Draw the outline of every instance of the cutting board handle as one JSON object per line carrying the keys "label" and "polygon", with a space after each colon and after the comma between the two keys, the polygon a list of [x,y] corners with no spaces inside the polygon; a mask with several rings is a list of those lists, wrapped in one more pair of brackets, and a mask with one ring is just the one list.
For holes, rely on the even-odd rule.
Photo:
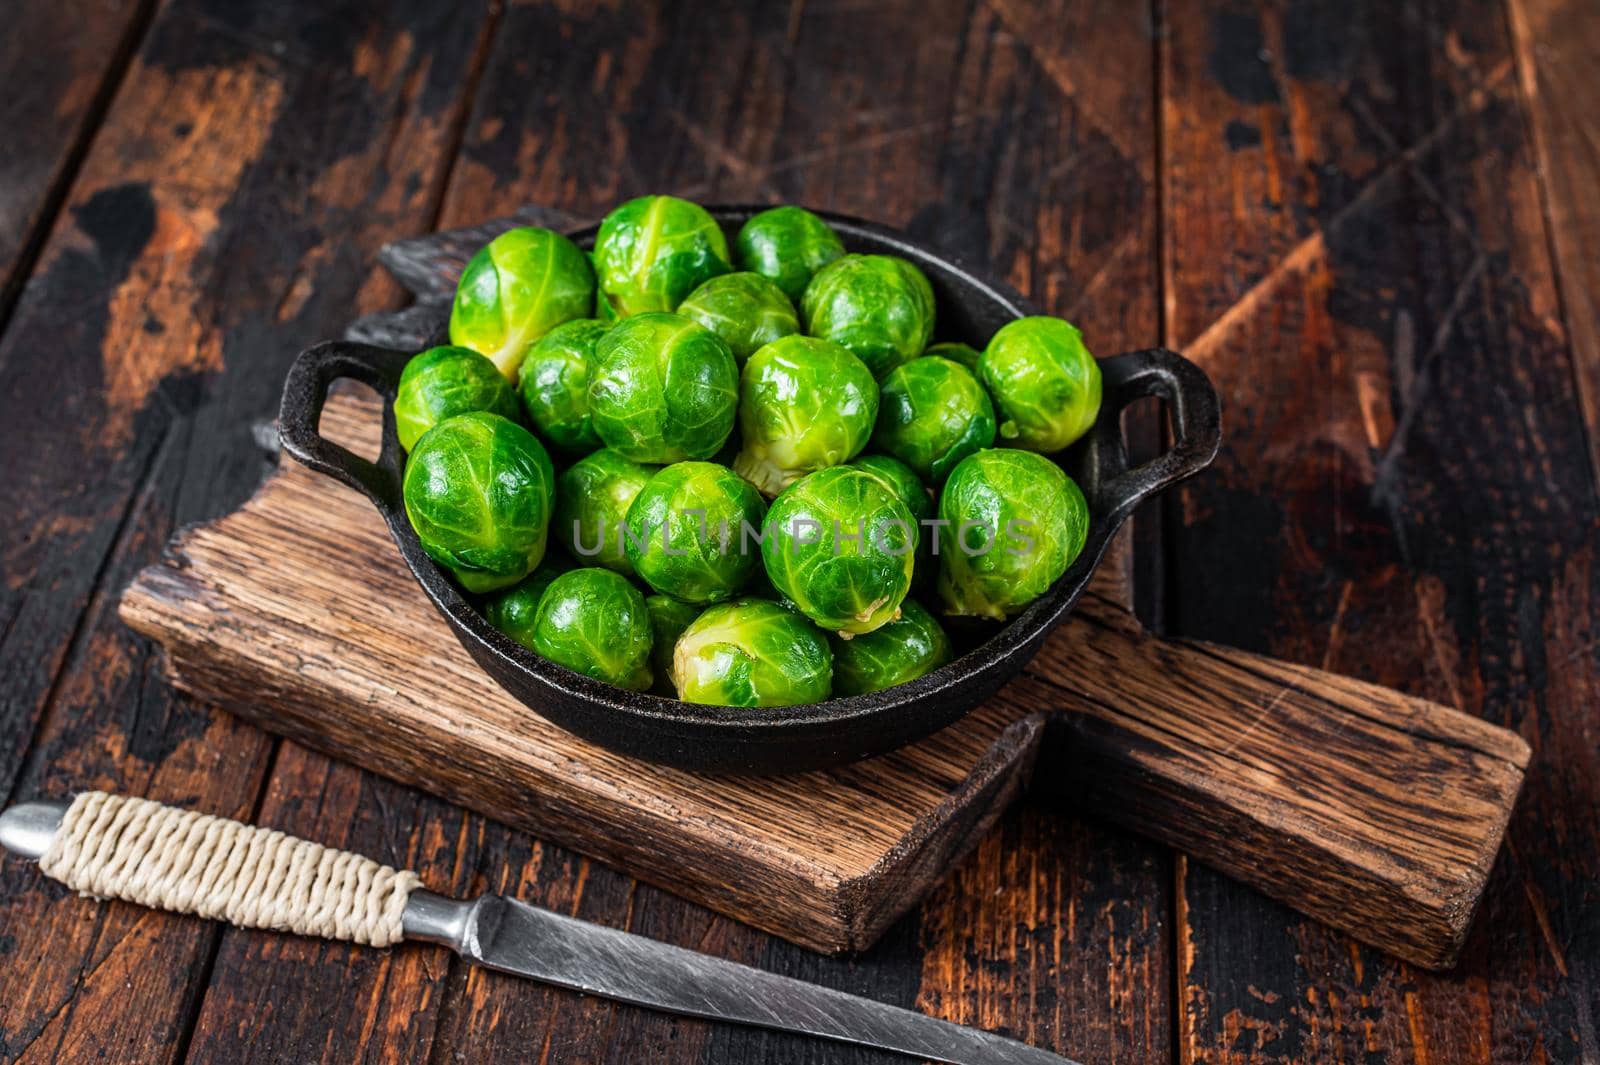
{"label": "cutting board handle", "polygon": [[1459,952],[1502,839],[1531,751],[1518,734],[1445,706],[1352,678],[1212,644],[1153,638],[1117,603],[1092,592],[1029,668],[1059,693],[1059,710],[1046,719],[1030,789],[1180,849],[1299,911],[1427,968],[1448,968]]}
{"label": "cutting board handle", "polygon": [[[386,514],[400,507],[405,457],[394,428],[393,402],[402,370],[411,357],[409,353],[352,342],[336,341],[320,344],[302,353],[293,363],[286,380],[279,416],[279,434],[283,449],[304,464],[363,493]],[[383,400],[384,430],[380,452],[375,463],[322,436],[318,430],[322,412],[333,384],[342,379],[352,379],[372,387]]]}

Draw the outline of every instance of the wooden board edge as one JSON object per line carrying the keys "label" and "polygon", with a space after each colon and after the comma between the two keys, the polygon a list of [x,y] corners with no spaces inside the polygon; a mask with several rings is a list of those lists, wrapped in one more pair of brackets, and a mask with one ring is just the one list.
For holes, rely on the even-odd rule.
{"label": "wooden board edge", "polygon": [[[1052,720],[1052,734],[1044,740],[1045,758],[1066,747],[1080,776],[1077,797],[1093,815],[1172,846],[1319,921],[1425,969],[1444,970],[1455,964],[1475,916],[1525,778],[1523,768],[1511,761],[1502,761],[1500,814],[1481,836],[1480,843],[1462,878],[1444,892],[1420,891],[1400,878],[1379,875],[1329,847],[1306,849],[1306,839],[1290,834],[1269,809],[1216,796],[1207,779],[1184,780],[1169,770],[1160,774],[1139,771],[1140,748],[1149,742],[1120,730],[1095,717],[1063,714]],[[1281,875],[1288,863],[1274,862],[1277,875],[1252,863],[1251,855],[1294,847],[1303,852],[1290,879]],[[1373,913],[1351,911],[1347,904],[1352,895],[1370,901]],[[1415,914],[1409,924],[1391,919],[1395,912]]]}
{"label": "wooden board edge", "polygon": [[1037,713],[1013,722],[997,735],[967,776],[938,806],[921,817],[868,873],[844,881],[839,887],[840,916],[850,950],[865,950],[896,920],[920,902],[991,829],[1000,816],[1027,789],[1049,714]]}
{"label": "wooden board edge", "polygon": [[[353,763],[405,785],[419,788],[505,825],[573,849],[621,871],[802,946],[827,954],[861,951],[871,946],[896,919],[915,906],[949,871],[950,865],[972,848],[1026,784],[1044,715],[1014,723],[999,735],[960,786],[917,822],[869,873],[845,879],[823,868],[793,861],[765,864],[766,888],[794,904],[751,909],[752,893],[728,883],[726,868],[698,868],[620,842],[607,845],[597,840],[626,840],[634,836],[621,823],[597,824],[597,812],[573,807],[520,818],[505,816],[518,805],[448,787],[372,750]],[[125,625],[156,644],[166,678],[176,689],[261,728],[342,761],[352,761],[349,751],[334,744],[312,724],[318,713],[289,686],[257,685],[242,691],[212,661],[199,639],[173,618],[170,603],[203,601],[209,594],[203,583],[192,578],[183,555],[184,542],[206,526],[196,524],[173,537],[162,560],[142,570],[122,593],[117,612]],[[213,607],[212,624],[226,624],[226,611]]]}

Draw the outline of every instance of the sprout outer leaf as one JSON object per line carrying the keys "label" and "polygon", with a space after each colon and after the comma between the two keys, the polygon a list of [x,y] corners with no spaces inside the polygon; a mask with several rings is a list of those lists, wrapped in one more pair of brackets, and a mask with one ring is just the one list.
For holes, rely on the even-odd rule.
{"label": "sprout outer leaf", "polygon": [[650,656],[652,645],[652,628],[644,597],[629,580],[609,570],[589,566],[564,573],[553,580],[540,599],[533,629],[533,649],[543,657],[576,672],[630,690],[643,691],[651,686]]}
{"label": "sprout outer leaf", "polygon": [[457,286],[448,330],[452,344],[467,347],[489,357],[508,381],[514,381],[528,345],[564,321],[591,316],[597,287],[589,259],[567,237],[544,228],[522,227],[502,233],[471,258]]}
{"label": "sprout outer leaf", "polygon": [[680,698],[691,703],[748,707],[779,707],[821,701],[829,697],[832,680],[832,654],[826,638],[800,614],[767,600],[746,598],[709,607],[679,636],[673,651],[673,681]]}

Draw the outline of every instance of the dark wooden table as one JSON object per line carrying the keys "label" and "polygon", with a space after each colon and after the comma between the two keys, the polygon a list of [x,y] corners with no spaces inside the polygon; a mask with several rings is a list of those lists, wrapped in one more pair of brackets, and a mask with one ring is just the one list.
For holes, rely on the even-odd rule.
{"label": "dark wooden table", "polygon": [[[581,916],[1020,1036],[1087,1061],[1600,1062],[1600,575],[1597,571],[1600,247],[1600,8],[1587,0],[1204,2],[805,2],[647,9],[619,3],[11,0],[0,35],[0,789],[6,801],[94,785],[203,806],[409,865],[456,893],[497,887]],[[1140,606],[1155,625],[1361,675],[1515,727],[1537,752],[1518,813],[1460,967],[1432,976],[1362,947],[1166,850],[1056,809],[1024,804],[912,915],[862,958],[825,960],[449,806],[270,737],[168,691],[150,649],[118,625],[116,596],[176,528],[239,504],[265,471],[251,423],[272,412],[286,365],[300,347],[401,298],[372,262],[385,240],[543,204],[587,217],[646,190],[716,201],[789,200],[875,217],[964,253],[1081,325],[1098,352],[1169,343],[1204,365],[1224,396],[1228,436],[1216,469],[1140,521]],[[882,1056],[640,1012],[469,969],[428,948],[380,954],[73,899],[14,860],[0,865],[0,1060],[867,1062]]]}

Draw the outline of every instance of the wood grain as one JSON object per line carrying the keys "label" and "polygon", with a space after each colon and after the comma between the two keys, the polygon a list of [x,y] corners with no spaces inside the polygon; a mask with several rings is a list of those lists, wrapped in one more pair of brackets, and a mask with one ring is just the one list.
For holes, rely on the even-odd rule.
{"label": "wood grain", "polygon": [[7,91],[0,95],[0,128],[6,132],[6,150],[0,154],[0,322],[5,319],[56,214],[104,108],[126,70],[130,55],[147,25],[155,2],[118,3],[113,0],[19,0],[7,6],[5,33],[0,36],[0,71],[5,71]]}
{"label": "wood grain", "polygon": [[1201,361],[1221,387],[1228,433],[1218,464],[1177,496],[1181,529],[1170,540],[1168,618],[1176,630],[1390,685],[1517,729],[1536,753],[1477,927],[1453,973],[1436,977],[1372,952],[1193,865],[1180,865],[1181,1060],[1214,1062],[1572,1060],[1595,1056],[1593,982],[1569,959],[1590,953],[1595,907],[1562,885],[1593,881],[1597,799],[1593,622],[1596,509],[1581,407],[1576,398],[1504,7],[1492,2],[1445,5],[1274,3],[1173,5],[1163,49],[1167,339]]}
{"label": "wood grain", "polygon": [[[273,408],[292,349],[336,330],[396,291],[382,276],[362,284],[385,231],[427,227],[442,183],[454,107],[479,27],[414,6],[349,7],[331,17],[326,4],[235,5],[176,0],[158,11],[114,94],[0,342],[0,415],[12,429],[0,491],[8,516],[0,537],[0,786],[13,798],[99,786],[253,818],[278,744],[269,736],[170,691],[145,645],[116,621],[115,596],[180,524],[229,510],[258,483],[264,467],[250,422]],[[220,938],[218,927],[65,897],[20,863],[5,863],[0,901],[0,1061],[175,1060],[187,1053]],[[20,43],[47,54],[70,43],[48,39],[71,31],[94,41],[111,23],[86,17],[85,24]],[[308,993],[326,997],[332,978],[319,987],[306,969],[299,974]],[[344,981],[378,999],[381,982]]]}
{"label": "wood grain", "polygon": [[[1449,965],[1462,940],[1521,783],[1528,747],[1518,736],[1463,714],[1372,685],[1221,648],[1163,644],[1148,637],[1122,606],[1092,595],[1081,620],[1058,631],[1030,669],[1038,681],[1014,686],[960,723],[895,754],[830,772],[771,778],[709,778],[627,759],[569,736],[497,689],[459,648],[398,559],[377,514],[352,492],[291,463],[236,515],[186,532],[163,564],[145,571],[121,601],[124,621],[164,644],[175,683],[274,731],[574,848],[767,930],[823,951],[863,950],[923,895],[1029,783],[1043,743],[1042,781],[1071,780],[1092,813],[1181,846],[1304,910],[1427,967]],[[327,405],[323,433],[370,454],[381,417],[374,400],[345,395]]]}
{"label": "wood grain", "polygon": [[1591,466],[1600,476],[1600,253],[1600,200],[1594,194],[1595,175],[1600,172],[1600,84],[1593,75],[1593,60],[1600,46],[1600,7],[1575,0],[1506,0],[1513,47],[1543,193],[1548,236],[1557,271],[1564,324],[1575,365],[1577,384],[1591,447]]}
{"label": "wood grain", "polygon": [[[650,6],[514,1],[497,20],[476,8],[440,29],[416,4],[166,2],[121,81],[116,27],[157,7],[64,3],[7,9],[8,174],[29,219],[0,224],[0,247],[27,248],[0,326],[0,503],[0,783],[13,798],[95,784],[256,816],[423,865],[460,892],[495,886],[602,921],[827,983],[1028,1035],[1084,1061],[1598,1061],[1594,713],[1600,693],[1592,551],[1595,524],[1573,472],[1594,466],[1592,270],[1561,239],[1588,226],[1581,178],[1560,207],[1562,170],[1582,175],[1587,5],[1544,2],[1379,5],[1066,3],[713,5],[691,16]],[[1142,840],[1035,799],[1016,805],[919,910],[860,958],[823,959],[532,838],[265,736],[166,688],[144,643],[119,629],[113,596],[179,524],[226,513],[260,477],[249,425],[272,410],[286,357],[396,297],[394,282],[367,270],[379,242],[432,226],[448,176],[444,223],[462,225],[535,201],[589,217],[635,192],[800,200],[921,227],[1083,324],[1101,350],[1209,340],[1240,449],[1168,510],[1170,553],[1144,542],[1140,590],[1175,628],[1380,681],[1517,726],[1539,751],[1464,961],[1446,978],[1394,963]],[[447,1060],[880,1061],[865,1052],[675,1020],[431,960],[417,970],[250,937],[216,955],[217,934],[197,923],[59,897],[21,864],[0,865],[0,1060],[359,1060],[401,1054]],[[1371,481],[1362,443],[1408,423],[1388,482]],[[1479,236],[1485,266],[1455,252],[1445,233]],[[720,26],[714,58],[692,49],[706,19]]]}

